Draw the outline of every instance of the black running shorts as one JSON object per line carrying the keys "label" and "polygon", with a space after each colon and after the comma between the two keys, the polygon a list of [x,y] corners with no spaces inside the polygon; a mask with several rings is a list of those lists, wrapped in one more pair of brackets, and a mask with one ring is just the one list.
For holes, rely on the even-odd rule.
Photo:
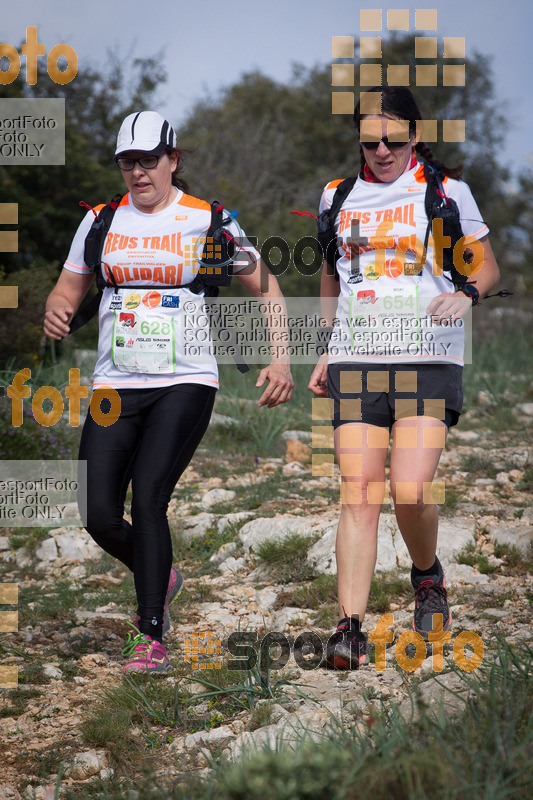
{"label": "black running shorts", "polygon": [[462,367],[452,364],[367,364],[347,362],[338,362],[328,365],[328,393],[334,402],[333,415],[334,429],[349,422],[361,422],[391,429],[394,422],[405,417],[426,416],[441,419],[449,428],[456,424],[461,413],[463,400],[462,387]]}

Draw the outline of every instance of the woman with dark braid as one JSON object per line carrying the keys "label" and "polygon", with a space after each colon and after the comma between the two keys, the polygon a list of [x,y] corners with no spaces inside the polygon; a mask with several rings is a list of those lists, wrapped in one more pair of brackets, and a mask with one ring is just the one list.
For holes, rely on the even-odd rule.
{"label": "woman with dark braid", "polygon": [[[427,641],[431,630],[450,630],[451,621],[442,567],[436,555],[439,491],[433,481],[449,428],[457,423],[462,407],[462,379],[465,315],[498,284],[499,272],[479,210],[467,185],[461,179],[462,167],[451,169],[441,165],[422,141],[422,116],[410,91],[402,87],[375,87],[363,96],[363,108],[380,109],[379,113],[361,113],[360,102],[353,115],[359,139],[361,170],[335,219],[339,256],[336,267],[338,277],[325,261],[321,281],[322,315],[333,327],[328,349],[312,372],[309,388],[317,397],[331,398],[336,455],[341,473],[341,510],[336,546],[340,623],[327,644],[326,666],[339,669],[356,668],[367,661],[367,638],[362,627],[376,561],[378,524],[382,503],[388,500],[385,467],[392,432],[390,456],[390,491],[399,528],[412,560],[411,579],[415,595],[414,630]],[[442,249],[448,246],[436,221],[427,240],[428,222],[425,205],[427,182],[423,163],[418,162],[417,153],[440,174],[439,194],[454,200],[459,210],[464,240],[460,268],[470,281],[459,291],[443,268]],[[330,209],[339,180],[325,186],[319,211]]]}

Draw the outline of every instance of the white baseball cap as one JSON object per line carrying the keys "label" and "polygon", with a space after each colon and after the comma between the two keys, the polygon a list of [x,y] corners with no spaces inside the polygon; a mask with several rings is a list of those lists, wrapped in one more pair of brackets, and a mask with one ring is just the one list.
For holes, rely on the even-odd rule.
{"label": "white baseball cap", "polygon": [[160,154],[168,147],[177,148],[177,141],[175,132],[169,122],[157,112],[149,111],[133,112],[125,118],[122,124],[117,137],[117,146],[115,152],[115,157],[126,151],[141,151],[156,155]]}

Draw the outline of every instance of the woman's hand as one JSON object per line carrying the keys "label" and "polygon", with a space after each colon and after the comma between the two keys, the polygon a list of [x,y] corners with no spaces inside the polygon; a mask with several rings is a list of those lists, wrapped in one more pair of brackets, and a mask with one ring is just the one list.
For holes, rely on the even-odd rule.
{"label": "woman's hand", "polygon": [[43,328],[45,335],[57,341],[69,335],[71,320],[93,282],[95,278],[95,273],[82,275],[63,269],[54,288],[47,299]]}
{"label": "woman's hand", "polygon": [[69,324],[74,314],[74,308],[67,306],[52,306],[45,312],[43,329],[46,336],[56,340],[60,340],[68,335],[70,332]]}
{"label": "woman's hand", "polygon": [[281,363],[273,363],[261,370],[255,386],[259,388],[263,386],[266,380],[269,382],[257,404],[259,407],[264,406],[271,408],[275,406],[289,401],[292,395],[294,388],[294,384],[289,365]]}
{"label": "woman's hand", "polygon": [[308,388],[317,397],[328,397],[327,376],[327,361],[328,357],[327,354],[323,354],[320,358],[310,377]]}
{"label": "woman's hand", "polygon": [[433,322],[439,325],[448,325],[464,316],[472,306],[472,299],[459,291],[454,293],[443,293],[432,299],[427,308],[427,313],[432,315]]}

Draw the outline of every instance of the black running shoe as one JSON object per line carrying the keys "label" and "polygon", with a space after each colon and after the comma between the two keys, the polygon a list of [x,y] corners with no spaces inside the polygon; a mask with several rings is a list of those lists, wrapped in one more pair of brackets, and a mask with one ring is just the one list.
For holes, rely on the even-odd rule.
{"label": "black running shoe", "polygon": [[367,636],[360,630],[359,619],[345,616],[339,623],[336,630],[329,639],[326,648],[324,665],[330,669],[357,669],[368,662],[367,647]]}
{"label": "black running shoe", "polygon": [[442,568],[437,558],[436,563],[438,568],[437,575],[415,575],[412,568],[411,575],[411,580],[415,593],[415,607],[413,625],[413,629],[423,637],[428,642],[428,633],[434,629],[433,622],[433,615],[438,614],[442,615],[442,627],[444,631],[450,630],[451,624],[451,615],[448,606],[444,575]]}

